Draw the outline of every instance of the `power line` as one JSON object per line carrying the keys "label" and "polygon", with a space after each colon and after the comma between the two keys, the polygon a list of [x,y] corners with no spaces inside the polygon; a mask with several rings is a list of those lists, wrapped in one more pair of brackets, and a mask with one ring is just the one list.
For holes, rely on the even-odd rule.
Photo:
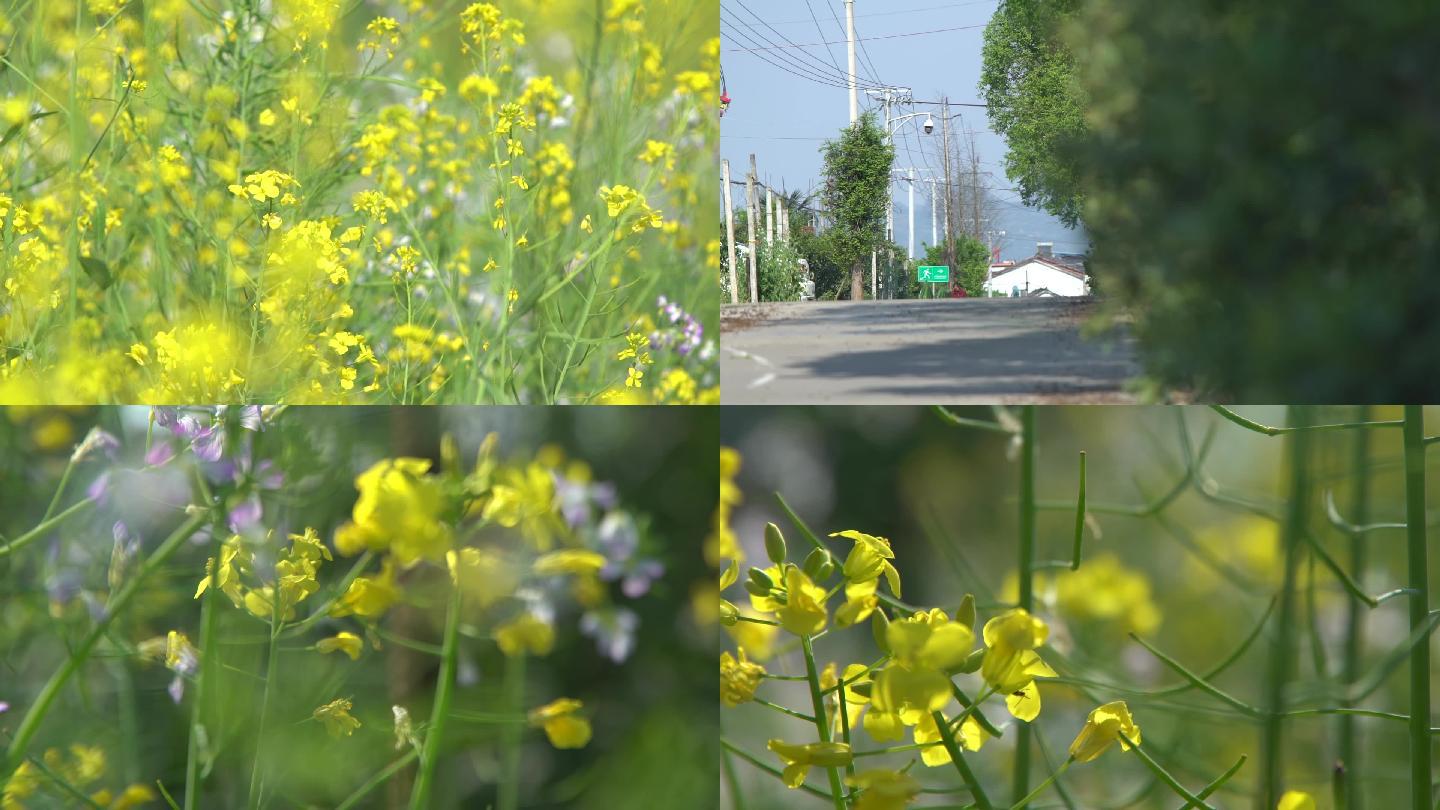
{"label": "power line", "polygon": [[[985,28],[987,24],[961,26],[900,34],[884,35],[862,38],[857,38],[857,42],[884,40],[913,37],[965,30]],[[757,50],[780,50],[788,47],[799,48],[811,47],[819,45],[840,44],[847,44],[846,40],[814,43],[806,43],[787,46],[775,46],[768,48],[761,48]],[[754,49],[733,49],[727,49],[731,52],[749,51]]]}
{"label": "power line", "polygon": [[[824,141],[833,140],[839,135],[831,136],[789,136],[767,135],[741,135],[722,133],[722,141],[727,140],[781,140],[804,141]],[[994,134],[994,130],[985,129],[977,130],[956,130],[952,134],[964,135],[977,134]]]}
{"label": "power line", "polygon": [[[789,64],[776,60],[761,53],[755,53],[754,56],[764,62],[786,73],[808,81],[826,86],[838,88],[845,88],[849,85],[816,73],[802,66],[797,67],[793,62]],[[730,25],[727,21],[721,20],[722,28]]]}
{"label": "power line", "polygon": [[[756,57],[787,72],[818,83],[836,85],[840,85],[840,79],[829,74],[829,69],[817,70],[799,59],[782,51],[772,54],[761,52],[768,49],[762,49],[751,51]],[[737,27],[737,23],[741,23],[733,13],[722,7],[721,11],[722,17],[720,21],[723,27],[728,28],[733,38],[736,36],[758,46],[760,40]],[[773,41],[765,38],[763,34],[756,34],[764,41],[773,45]],[[726,14],[732,19],[725,19]]]}
{"label": "power line", "polygon": [[[823,41],[825,36],[817,15],[815,13],[810,0],[805,0],[807,8],[808,9],[818,34]],[[833,52],[827,43],[826,51],[830,58],[832,63],[838,72],[843,74],[846,72],[840,68],[838,61],[835,57]]]}
{"label": "power line", "polygon": [[[990,4],[997,2],[997,0],[968,0],[968,2],[958,2],[920,8],[883,12],[874,12],[855,15],[857,19],[871,17],[882,17],[949,9],[975,5]],[[809,21],[803,20],[789,20],[770,23],[774,25],[801,24]]]}
{"label": "power line", "polygon": [[[845,25],[841,23],[833,5],[830,0],[825,0],[827,9],[829,10],[833,20],[836,25],[841,37],[848,37],[848,33]],[[874,71],[873,66],[869,68],[869,78],[877,84],[881,84],[878,74]],[[848,45],[848,39],[840,40]],[[822,40],[825,34],[821,33]],[[865,63],[861,62],[862,67]]]}
{"label": "power line", "polygon": [[[766,53],[777,49],[762,47],[738,50],[751,53],[756,57],[790,74],[816,83],[839,88],[848,88],[848,79],[832,75],[827,67],[824,71],[820,71],[783,52],[774,53],[774,59]],[[758,46],[760,44],[756,39],[739,28],[736,23],[722,18],[722,28],[728,28],[732,36],[736,36]],[[870,85],[856,82],[861,87],[867,89],[879,89],[879,85]],[[765,41],[773,43],[762,35],[758,35]],[[728,12],[722,7],[721,14],[732,13]]]}
{"label": "power line", "polygon": [[[831,78],[830,67],[809,51],[798,45],[767,23],[742,0],[731,0],[737,5],[768,30],[772,32],[791,47],[796,48],[816,66],[818,66],[820,74]],[[757,32],[759,36],[769,44],[782,48],[772,39],[763,33]],[[833,67],[840,78],[848,81],[848,77],[839,67],[837,62]],[[731,12],[732,21],[736,16]]]}

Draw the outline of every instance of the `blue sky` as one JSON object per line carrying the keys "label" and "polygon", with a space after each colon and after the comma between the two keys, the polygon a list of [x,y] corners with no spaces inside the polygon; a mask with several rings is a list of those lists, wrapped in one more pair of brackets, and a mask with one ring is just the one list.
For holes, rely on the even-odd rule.
{"label": "blue sky", "polygon": [[[819,151],[824,139],[834,137],[849,121],[848,90],[843,87],[846,63],[843,0],[722,0],[722,63],[732,104],[722,121],[721,157],[730,160],[734,179],[743,179],[751,152],[756,154],[761,179],[775,188],[806,189],[818,186],[823,164]],[[855,0],[856,30],[862,44],[857,70],[861,83],[909,86],[916,100],[938,100],[947,93],[952,102],[977,102],[984,26],[996,8],[996,0]],[[1036,241],[1053,241],[1058,252],[1084,252],[1085,235],[1068,229],[1043,211],[1022,206],[1002,168],[1006,147],[1003,138],[990,131],[984,109],[951,107],[965,117],[952,122],[952,132],[974,131],[982,172],[995,200],[993,229],[1007,232],[999,241],[1002,259],[1017,259],[1033,255]],[[896,135],[897,168],[916,167],[920,174],[939,173],[941,148],[938,106],[897,109],[895,115],[933,111],[937,126],[933,135],[922,134],[923,116],[904,122]],[[921,253],[931,234],[929,195],[920,185],[915,192],[916,253]],[[903,246],[907,240],[906,185],[895,184],[895,241]],[[879,107],[861,91],[861,110]],[[753,49],[784,45],[783,51]],[[780,64],[784,69],[761,60],[762,55]]]}

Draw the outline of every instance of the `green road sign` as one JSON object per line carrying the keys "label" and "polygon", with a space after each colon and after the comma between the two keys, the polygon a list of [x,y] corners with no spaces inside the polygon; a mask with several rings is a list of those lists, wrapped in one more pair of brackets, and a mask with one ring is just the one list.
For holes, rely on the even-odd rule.
{"label": "green road sign", "polygon": [[941,283],[948,283],[949,279],[949,266],[918,266],[918,281],[922,282]]}

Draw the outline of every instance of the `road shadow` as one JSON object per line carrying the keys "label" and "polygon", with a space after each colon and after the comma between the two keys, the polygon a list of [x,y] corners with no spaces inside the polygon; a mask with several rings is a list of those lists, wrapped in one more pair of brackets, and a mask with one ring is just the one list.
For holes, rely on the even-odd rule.
{"label": "road shadow", "polygon": [[870,378],[876,383],[863,389],[866,393],[909,398],[923,395],[938,399],[947,396],[963,397],[1022,398],[1028,395],[1078,395],[1122,392],[1127,381],[1140,372],[1129,351],[1112,337],[1104,343],[1084,342],[1077,336],[1060,334],[1052,330],[1033,329],[1001,337],[943,338],[897,348],[836,351],[793,366],[814,377],[836,380]]}

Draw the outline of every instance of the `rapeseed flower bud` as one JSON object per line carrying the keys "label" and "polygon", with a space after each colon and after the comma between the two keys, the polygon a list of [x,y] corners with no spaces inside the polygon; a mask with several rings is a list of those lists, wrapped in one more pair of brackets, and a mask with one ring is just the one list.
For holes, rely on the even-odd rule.
{"label": "rapeseed flower bud", "polygon": [[764,530],[764,539],[767,555],[772,562],[778,564],[785,562],[787,553],[786,545],[782,532],[776,524],[768,522]]}
{"label": "rapeseed flower bud", "polygon": [[1085,725],[1070,746],[1070,756],[1077,762],[1084,763],[1095,759],[1119,739],[1123,750],[1129,750],[1129,744],[1119,738],[1121,734],[1137,745],[1142,741],[1139,727],[1134,723],[1125,701],[1114,701],[1095,708],[1089,715]]}

